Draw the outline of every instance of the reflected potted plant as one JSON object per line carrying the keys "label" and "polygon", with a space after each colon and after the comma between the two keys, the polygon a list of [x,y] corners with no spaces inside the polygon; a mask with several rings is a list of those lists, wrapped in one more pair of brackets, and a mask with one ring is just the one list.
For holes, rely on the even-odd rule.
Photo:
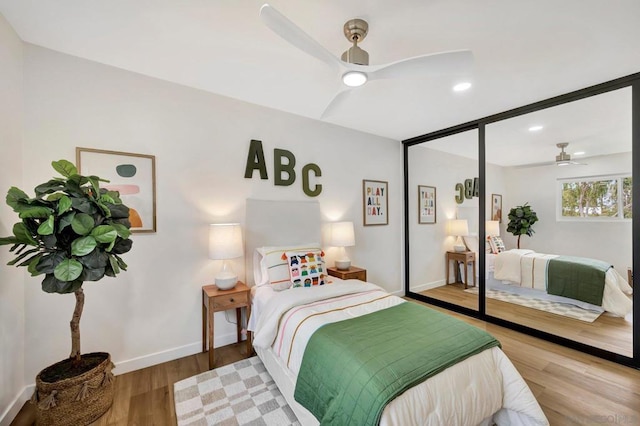
{"label": "reflected potted plant", "polygon": [[517,248],[520,249],[520,239],[522,235],[527,235],[531,237],[534,232],[532,227],[538,220],[536,212],[532,210],[531,206],[526,203],[524,205],[515,207],[510,210],[508,216],[509,221],[507,227],[507,231],[518,237],[517,242]]}
{"label": "reflected potted plant", "polygon": [[119,197],[119,193],[100,187],[100,182],[108,182],[96,176],[81,176],[73,164],[65,160],[51,162],[53,168],[61,175],[35,187],[35,198],[13,186],[7,193],[6,202],[21,218],[13,227],[13,235],[0,239],[0,245],[11,245],[10,250],[16,257],[7,264],[26,267],[33,277],[43,275],[42,290],[48,293],[74,294],[76,301],[70,324],[71,334],[71,352],[69,357],[42,370],[36,378],[36,388],[32,400],[36,405],[36,419],[38,424],[83,425],[93,422],[108,410],[113,401],[114,387],[113,365],[109,354],[104,352],[81,354],[79,325],[84,303],[83,282],[98,281],[106,276],[113,277],[128,267],[120,256],[131,249],[129,211]]}

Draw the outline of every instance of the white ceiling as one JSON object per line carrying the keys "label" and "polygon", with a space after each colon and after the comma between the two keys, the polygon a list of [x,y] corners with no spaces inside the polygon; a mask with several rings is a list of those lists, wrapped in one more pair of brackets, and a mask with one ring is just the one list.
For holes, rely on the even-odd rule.
{"label": "white ceiling", "polygon": [[[387,63],[414,56],[450,50],[471,49],[476,59],[471,74],[401,80],[375,80],[356,90],[345,105],[323,120],[385,137],[402,140],[640,71],[640,0],[482,0],[349,0],[274,0],[272,5],[338,57],[349,45],[342,32],[343,22],[356,17],[367,20],[371,29],[361,46],[369,52],[371,65]],[[0,0],[0,11],[24,41],[113,66],[265,106],[317,119],[340,88],[339,79],[327,65],[295,48],[265,27],[258,16],[261,0]],[[471,80],[473,87],[465,93],[452,93],[451,86],[462,79]]]}

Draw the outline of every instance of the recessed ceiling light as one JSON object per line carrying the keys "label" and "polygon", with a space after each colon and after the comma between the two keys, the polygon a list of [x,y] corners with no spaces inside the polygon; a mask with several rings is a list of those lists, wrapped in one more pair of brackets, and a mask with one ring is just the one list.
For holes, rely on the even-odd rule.
{"label": "recessed ceiling light", "polygon": [[361,86],[367,82],[367,76],[365,73],[358,71],[349,71],[342,76],[343,83],[350,87],[357,87]]}
{"label": "recessed ceiling light", "polygon": [[585,152],[583,151],[577,151],[579,152],[574,152],[573,155],[578,156],[586,155],[585,154]]}
{"label": "recessed ceiling light", "polygon": [[535,125],[530,127],[527,129],[531,132],[535,132],[539,131],[543,129],[543,126],[541,125]]}
{"label": "recessed ceiling light", "polygon": [[453,91],[458,92],[460,92],[468,90],[472,86],[470,82],[462,82],[453,86]]}

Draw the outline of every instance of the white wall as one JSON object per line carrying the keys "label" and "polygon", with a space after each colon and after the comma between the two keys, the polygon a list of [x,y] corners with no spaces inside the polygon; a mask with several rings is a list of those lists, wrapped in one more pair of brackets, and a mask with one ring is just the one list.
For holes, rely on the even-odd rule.
{"label": "white wall", "polygon": [[[0,188],[3,205],[5,191],[12,185],[21,185],[21,149],[23,70],[23,44],[1,14],[0,16],[0,142]],[[3,412],[21,392],[25,384],[23,379],[24,353],[24,271],[4,265],[14,257],[8,253],[8,246],[0,247],[0,292],[0,420],[3,419]],[[0,236],[10,236],[13,224],[18,221],[14,213],[7,207],[3,207],[0,212]]]}
{"label": "white wall", "polygon": [[[81,325],[83,352],[109,351],[118,366],[116,374],[201,350],[201,286],[210,283],[220,264],[207,258],[208,223],[245,220],[245,198],[278,199],[309,199],[303,194],[300,176],[292,187],[273,186],[273,148],[288,149],[295,154],[299,167],[311,161],[321,166],[323,191],[318,198],[325,221],[352,220],[356,223],[356,246],[348,250],[354,264],[368,269],[368,279],[392,291],[401,290],[401,143],[164,82],[29,45],[25,48],[25,98],[24,153],[22,164],[25,188],[30,188],[54,175],[49,162],[62,158],[73,160],[76,146],[156,155],[158,233],[134,235],[134,249],[124,257],[130,268],[116,278],[85,284],[86,302]],[[70,349],[69,324],[74,296],[44,294],[35,280],[27,277],[25,376],[30,381],[41,368],[67,356]],[[362,227],[362,178],[389,181],[390,226]],[[243,178],[250,139],[262,139],[268,165],[269,181]],[[234,327],[226,323],[222,313],[216,315],[216,346],[234,341]],[[244,277],[243,262],[240,258],[233,266]]]}
{"label": "white wall", "polygon": [[[1,14],[0,16],[0,182],[1,202],[3,206],[0,210],[0,236],[10,236],[13,224],[18,221],[17,216],[4,203],[5,192],[11,185],[21,185],[21,151],[23,68],[23,44]],[[16,412],[5,412],[10,408],[21,404],[13,402],[20,396],[25,385],[23,377],[25,351],[24,346],[24,273],[16,268],[4,265],[14,257],[9,255],[8,246],[2,246],[0,252],[0,424],[7,424]]]}
{"label": "white wall", "polygon": [[[505,168],[506,193],[503,198],[503,210],[504,226],[508,221],[507,214],[511,208],[528,202],[540,218],[533,228],[535,232],[532,237],[522,236],[521,241],[521,248],[529,248],[538,252],[594,258],[609,262],[625,277],[627,267],[632,266],[632,221],[585,222],[557,221],[556,216],[558,179],[563,178],[628,173],[632,172],[631,152],[627,153],[581,159],[587,165],[579,165],[560,167],[554,165],[528,168]],[[516,237],[503,231],[506,248],[516,248]]]}

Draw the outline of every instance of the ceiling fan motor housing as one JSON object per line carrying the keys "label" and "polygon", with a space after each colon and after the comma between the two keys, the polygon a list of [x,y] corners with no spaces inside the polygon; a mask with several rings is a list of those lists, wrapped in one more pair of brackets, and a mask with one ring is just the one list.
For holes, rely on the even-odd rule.
{"label": "ceiling fan motor housing", "polygon": [[556,157],[556,162],[566,162],[570,161],[570,154],[566,153],[564,150],[568,145],[568,143],[564,142],[566,143],[559,143],[555,145],[562,150],[561,151]]}
{"label": "ceiling fan motor housing", "polygon": [[368,23],[361,19],[351,19],[344,24],[343,28],[345,37],[354,44],[353,46],[343,53],[341,57],[342,61],[349,63],[363,65],[369,65],[369,54],[364,50],[357,46],[357,43],[363,41],[368,32]]}

